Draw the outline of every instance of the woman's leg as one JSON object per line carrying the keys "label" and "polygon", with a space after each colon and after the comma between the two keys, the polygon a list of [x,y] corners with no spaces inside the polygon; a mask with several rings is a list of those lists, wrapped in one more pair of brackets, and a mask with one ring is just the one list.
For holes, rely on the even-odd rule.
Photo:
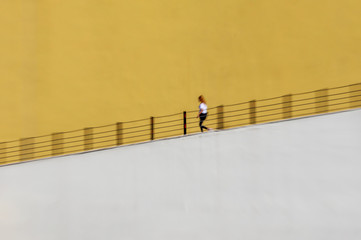
{"label": "woman's leg", "polygon": [[199,124],[201,132],[203,132],[203,126],[202,126],[204,119],[203,121],[201,117],[200,120]]}
{"label": "woman's leg", "polygon": [[200,121],[199,125],[201,130],[202,133],[204,128],[205,129],[208,130],[208,128],[207,127],[202,125],[204,121],[205,120],[207,115],[205,114],[201,114],[200,117]]}

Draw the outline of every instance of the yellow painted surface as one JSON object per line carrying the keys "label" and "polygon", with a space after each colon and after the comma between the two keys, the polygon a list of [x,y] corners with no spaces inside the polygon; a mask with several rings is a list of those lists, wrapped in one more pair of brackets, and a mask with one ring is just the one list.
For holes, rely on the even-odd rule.
{"label": "yellow painted surface", "polygon": [[0,126],[0,141],[4,141],[142,118],[197,109],[197,98],[199,94],[204,94],[210,107],[300,92],[361,82],[361,1],[355,0],[221,0],[73,0],[1,0],[0,5],[0,107],[1,111]]}

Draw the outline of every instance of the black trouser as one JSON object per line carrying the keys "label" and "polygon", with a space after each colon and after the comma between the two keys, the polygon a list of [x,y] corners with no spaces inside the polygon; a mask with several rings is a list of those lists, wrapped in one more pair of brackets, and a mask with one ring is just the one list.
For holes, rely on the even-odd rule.
{"label": "black trouser", "polygon": [[199,125],[202,132],[203,132],[203,128],[204,129],[208,130],[208,128],[202,125],[207,116],[207,113],[201,113],[199,117],[200,118],[200,122]]}

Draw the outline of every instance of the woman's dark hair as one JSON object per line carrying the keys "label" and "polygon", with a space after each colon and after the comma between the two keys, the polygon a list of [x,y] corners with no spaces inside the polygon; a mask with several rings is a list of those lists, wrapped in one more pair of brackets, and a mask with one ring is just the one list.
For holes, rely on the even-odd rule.
{"label": "woman's dark hair", "polygon": [[205,99],[203,95],[200,95],[198,98],[198,100],[202,103],[206,103]]}

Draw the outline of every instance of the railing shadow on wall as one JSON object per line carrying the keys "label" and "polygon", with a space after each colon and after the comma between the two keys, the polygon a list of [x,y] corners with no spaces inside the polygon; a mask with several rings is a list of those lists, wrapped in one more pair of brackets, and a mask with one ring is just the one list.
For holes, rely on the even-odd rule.
{"label": "railing shadow on wall", "polygon": [[[96,127],[90,127],[73,131],[61,132],[36,137],[24,138],[17,140],[0,143],[0,165],[12,164],[37,159],[82,152],[136,143],[195,133],[199,131],[199,121],[196,117],[198,110],[155,117],[126,122],[119,122],[112,124]],[[217,129],[226,129],[260,123],[263,123],[331,112],[361,107],[361,83],[350,85],[307,92],[287,95],[272,98],[257,100],[253,100],[241,103],[220,106],[209,108],[209,116],[206,122],[206,126]]]}

